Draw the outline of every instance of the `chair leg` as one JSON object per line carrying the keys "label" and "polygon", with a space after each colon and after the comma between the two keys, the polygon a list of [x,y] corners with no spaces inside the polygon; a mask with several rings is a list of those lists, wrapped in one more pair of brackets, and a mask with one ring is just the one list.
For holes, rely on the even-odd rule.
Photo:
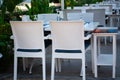
{"label": "chair leg", "polygon": [[56,59],[55,62],[56,73],[57,72],[61,72],[61,60],[60,59]]}
{"label": "chair leg", "polygon": [[104,37],[105,41],[104,39],[105,42],[105,45],[107,45],[107,37]]}
{"label": "chair leg", "polygon": [[115,65],[113,63],[113,67],[112,78],[115,78]]}
{"label": "chair leg", "polygon": [[94,66],[95,69],[94,72],[96,79],[98,74],[97,71],[97,63],[95,63]]}
{"label": "chair leg", "polygon": [[33,59],[29,70],[29,74],[32,74],[32,69],[35,62],[35,59]]}
{"label": "chair leg", "polygon": [[92,65],[92,73],[94,73],[94,50],[93,45],[94,41],[93,43],[94,39],[93,41],[93,35],[91,38],[91,53]]}
{"label": "chair leg", "polygon": [[46,57],[42,58],[42,62],[43,66],[42,65],[43,71],[43,80],[46,80],[46,67],[45,58]]}
{"label": "chair leg", "polygon": [[115,73],[116,75],[115,71],[116,73],[116,36],[113,36],[113,69],[112,78],[115,78]]}
{"label": "chair leg", "polygon": [[52,62],[51,73],[51,80],[54,80],[55,73],[54,69],[55,65],[55,58],[52,58]]}
{"label": "chair leg", "polygon": [[61,60],[60,59],[56,59],[55,62],[55,66],[56,72],[61,72]]}
{"label": "chair leg", "polygon": [[57,73],[58,71],[58,59],[56,59],[55,62],[55,67]]}
{"label": "chair leg", "polygon": [[25,58],[21,58],[23,59],[23,70],[26,71],[25,60]]}
{"label": "chair leg", "polygon": [[94,45],[93,43],[94,47],[94,55],[93,53],[94,57],[94,74],[96,75],[94,75],[97,79],[97,47],[96,49],[97,43],[97,37],[95,35],[94,37],[93,41],[94,39]]}
{"label": "chair leg", "polygon": [[[98,54],[97,55],[99,56],[101,52],[100,53],[101,45],[101,37],[98,37],[97,44],[98,42],[97,46],[98,45],[97,50],[98,52],[97,51]],[[106,40],[105,39],[105,41],[106,41]]]}
{"label": "chair leg", "polygon": [[83,76],[83,66],[81,67],[80,76]]}
{"label": "chair leg", "polygon": [[83,76],[82,79],[85,80],[86,80],[86,78],[85,71],[86,73],[85,66],[85,59],[86,58],[82,59],[82,72]]}
{"label": "chair leg", "polygon": [[59,69],[58,67],[60,73],[61,71],[61,59],[58,59],[58,65]]}
{"label": "chair leg", "polygon": [[16,58],[14,54],[14,80],[17,80],[17,56]]}
{"label": "chair leg", "polygon": [[32,70],[33,66],[34,65],[37,60],[38,62],[38,59],[34,58],[33,57],[32,63],[30,65],[29,74],[32,74]]}

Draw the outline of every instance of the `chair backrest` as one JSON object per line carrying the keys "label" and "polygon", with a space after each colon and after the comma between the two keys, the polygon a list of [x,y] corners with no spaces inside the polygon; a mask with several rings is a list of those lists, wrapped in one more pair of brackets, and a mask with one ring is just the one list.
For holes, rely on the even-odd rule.
{"label": "chair backrest", "polygon": [[54,20],[52,21],[57,21],[58,19],[58,14],[57,13],[55,14],[38,14],[38,21],[39,21],[43,20],[44,23],[49,23],[49,21]]}
{"label": "chair backrest", "polygon": [[67,10],[74,10],[78,9],[79,10],[84,10],[89,8],[89,6],[74,6],[73,9],[70,8],[72,7],[67,7]]}
{"label": "chair backrest", "polygon": [[99,22],[99,24],[105,26],[105,9],[86,9],[86,12],[89,13],[94,13],[94,17],[93,21],[95,22]]}
{"label": "chair backrest", "polygon": [[[57,21],[58,17],[58,14],[56,13],[52,14],[38,14],[37,17],[37,21],[49,22],[51,20]],[[23,15],[22,17],[22,21],[31,21],[29,17],[29,15]]]}
{"label": "chair backrest", "polygon": [[[76,14],[77,13],[81,13],[81,10],[77,9],[75,10],[63,10],[63,16],[64,20],[68,20],[67,17],[68,14],[71,13]],[[74,17],[73,15],[72,17]]]}
{"label": "chair backrest", "polygon": [[83,22],[93,22],[94,14],[95,13],[68,13],[67,15],[67,19],[68,21],[73,20],[80,20],[81,19],[85,21]]}
{"label": "chair backrest", "polygon": [[29,15],[23,15],[22,17],[22,21],[31,21],[29,17]]}
{"label": "chair backrest", "polygon": [[102,4],[98,6],[101,7],[105,9],[105,12],[109,12],[112,13],[112,4],[104,4],[102,5]]}
{"label": "chair backrest", "polygon": [[18,21],[10,21],[11,26],[13,34],[15,46],[16,49],[20,49],[18,48],[23,49],[40,49],[44,50],[44,37],[43,30],[43,26],[42,22],[38,21],[40,22],[36,21],[28,21],[30,22],[26,21],[28,22]]}
{"label": "chair backrest", "polygon": [[[21,21],[32,21],[32,19],[30,19],[30,15],[22,15],[21,19],[23,20]],[[37,20],[37,15],[34,15],[34,20]]]}
{"label": "chair backrest", "polygon": [[59,22],[55,21],[52,21],[50,22],[51,30],[52,41],[53,49],[59,49],[74,50],[78,49],[80,50],[84,50],[84,23],[81,19],[81,21],[57,21]]}

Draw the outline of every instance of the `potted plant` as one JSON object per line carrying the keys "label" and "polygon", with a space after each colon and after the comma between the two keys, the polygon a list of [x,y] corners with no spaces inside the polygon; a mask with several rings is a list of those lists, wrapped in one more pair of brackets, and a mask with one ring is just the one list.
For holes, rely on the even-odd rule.
{"label": "potted plant", "polygon": [[13,44],[12,40],[10,40],[11,33],[11,29],[9,23],[3,23],[5,24],[0,24],[0,53],[4,54],[3,55],[3,56],[0,60],[0,66],[1,64],[0,71],[1,72],[6,72],[10,66],[11,65],[13,64],[13,46],[12,42]]}
{"label": "potted plant", "polygon": [[0,59],[0,63],[1,67],[0,68],[0,72],[4,72],[7,71],[11,64],[13,64],[13,42],[10,38],[10,37],[12,34],[11,28],[9,22],[9,20],[13,20],[15,16],[14,15],[14,9],[16,5],[22,1],[23,0],[12,0],[6,1],[8,0],[3,0],[3,2],[0,7],[0,11],[1,9],[0,14],[0,53],[4,54],[2,55],[4,56]]}
{"label": "potted plant", "polygon": [[66,10],[67,6],[70,6],[72,10],[74,8],[75,2],[74,0],[64,0],[65,2],[65,8]]}
{"label": "potted plant", "polygon": [[42,13],[51,13],[52,12],[52,8],[50,7],[49,6],[49,0],[31,0],[31,7],[26,4],[26,6],[28,10],[28,12],[27,13],[32,21],[36,20],[37,16],[37,14]]}

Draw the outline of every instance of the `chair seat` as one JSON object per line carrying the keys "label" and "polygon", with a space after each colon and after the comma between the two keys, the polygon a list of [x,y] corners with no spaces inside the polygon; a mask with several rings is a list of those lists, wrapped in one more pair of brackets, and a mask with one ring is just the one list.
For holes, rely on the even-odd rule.
{"label": "chair seat", "polygon": [[80,50],[70,50],[60,49],[56,49],[55,52],[58,53],[82,53],[82,51]]}
{"label": "chair seat", "polygon": [[[60,53],[82,53],[82,51],[80,50],[70,50],[60,49],[56,49],[55,52]],[[85,40],[85,49],[87,49],[90,45],[90,40]]]}
{"label": "chair seat", "polygon": [[41,52],[43,50],[39,49],[17,49],[17,51],[24,52]]}

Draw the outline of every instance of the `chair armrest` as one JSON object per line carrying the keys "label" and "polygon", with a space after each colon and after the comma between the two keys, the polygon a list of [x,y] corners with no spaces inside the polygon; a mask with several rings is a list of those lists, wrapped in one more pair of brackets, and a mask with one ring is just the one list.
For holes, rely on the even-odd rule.
{"label": "chair armrest", "polygon": [[89,40],[91,38],[92,34],[88,34],[88,35],[84,37],[84,40]]}
{"label": "chair armrest", "polygon": [[51,40],[52,38],[51,39],[51,34],[49,34],[43,38],[46,40],[49,39]]}
{"label": "chair armrest", "polygon": [[87,30],[84,34],[85,38],[84,36],[84,40],[89,40],[91,38],[92,34],[92,32],[88,31]]}

